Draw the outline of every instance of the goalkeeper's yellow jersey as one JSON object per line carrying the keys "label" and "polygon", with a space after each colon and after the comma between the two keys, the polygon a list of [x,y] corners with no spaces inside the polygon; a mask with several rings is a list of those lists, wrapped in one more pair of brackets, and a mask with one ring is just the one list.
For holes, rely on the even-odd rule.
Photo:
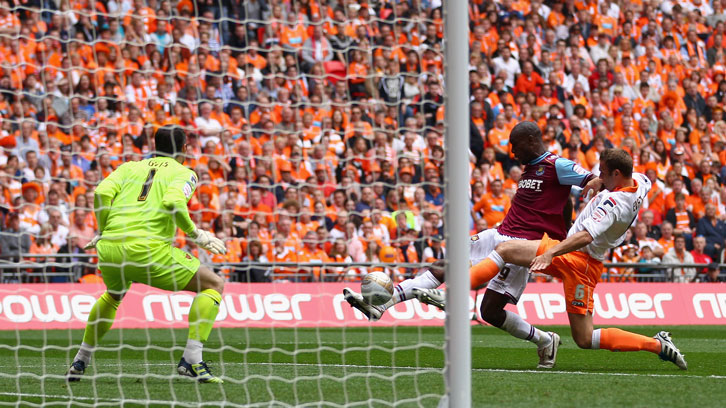
{"label": "goalkeeper's yellow jersey", "polygon": [[[175,238],[177,223],[187,234],[194,226],[189,217],[186,205],[194,192],[198,180],[195,173],[172,158],[160,156],[136,162],[128,162],[121,165],[99,184],[95,191],[96,197],[103,196],[109,199],[110,207],[103,226],[99,219],[99,229],[103,239],[136,237],[170,242]],[[175,217],[174,212],[184,213]],[[184,219],[180,223],[180,215]],[[100,209],[96,209],[97,216]]]}

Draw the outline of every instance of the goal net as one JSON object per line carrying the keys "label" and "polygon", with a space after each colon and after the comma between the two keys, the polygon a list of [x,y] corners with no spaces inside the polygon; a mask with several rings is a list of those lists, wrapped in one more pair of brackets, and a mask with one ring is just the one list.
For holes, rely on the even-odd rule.
{"label": "goal net", "polygon": [[[283,1],[100,0],[24,1],[0,0],[0,209],[2,213],[0,283],[0,406],[434,406],[444,394],[444,312],[414,300],[395,304],[375,323],[345,302],[343,288],[359,291],[361,278],[372,271],[385,271],[397,285],[446,256],[444,210],[448,200],[444,186],[444,37],[441,1],[406,2],[301,0]],[[187,291],[169,292],[135,282],[125,294],[109,332],[99,341],[80,382],[66,383],[66,372],[76,357],[92,307],[106,290],[95,250],[83,248],[100,232],[93,191],[121,165],[155,156],[154,132],[166,125],[182,126],[188,138],[184,166],[196,172],[194,190],[186,191],[192,222],[225,242],[227,254],[213,255],[179,230],[171,244],[210,268],[225,280],[214,328],[204,346],[204,361],[225,384],[201,384],[177,374],[177,365],[187,343],[187,322],[196,294]]]}

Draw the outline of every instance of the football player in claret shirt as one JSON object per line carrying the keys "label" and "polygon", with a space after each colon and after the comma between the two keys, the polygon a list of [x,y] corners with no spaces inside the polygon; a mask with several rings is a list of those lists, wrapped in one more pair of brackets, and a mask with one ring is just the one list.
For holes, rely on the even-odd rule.
{"label": "football player in claret shirt", "polygon": [[[570,191],[572,186],[584,187],[595,178],[591,173],[571,161],[547,152],[542,139],[542,132],[534,122],[521,122],[514,127],[510,135],[510,145],[515,158],[526,165],[510,208],[500,226],[482,231],[471,237],[470,261],[473,266],[470,270],[471,288],[476,289],[489,282],[481,307],[481,315],[487,322],[508,332],[516,337],[530,341],[537,345],[540,358],[539,367],[550,368],[554,365],[554,356],[559,343],[559,336],[555,333],[546,333],[530,325],[517,314],[504,310],[508,303],[517,303],[529,279],[529,268],[509,264],[498,274],[482,268],[480,264],[499,243],[517,239],[541,239],[545,233],[556,239],[565,239],[571,218]],[[344,289],[345,300],[364,313],[372,321],[379,320],[385,310],[397,303],[417,297],[421,301],[442,306],[444,301],[443,293],[435,290],[444,280],[443,268],[435,263],[431,268],[420,273],[412,279],[405,280],[395,287],[392,300],[381,306],[368,305],[360,294],[349,288]]]}
{"label": "football player in claret shirt", "polygon": [[[546,273],[561,280],[563,284],[567,310],[573,339],[581,349],[605,349],[613,351],[648,351],[658,355],[662,360],[672,362],[684,371],[688,368],[684,357],[671,340],[670,332],[660,331],[653,338],[615,328],[593,329],[594,290],[603,270],[603,262],[608,251],[622,244],[651,188],[651,182],[645,175],[633,172],[632,157],[623,149],[608,149],[600,156],[600,180],[606,189],[595,196],[581,212],[570,229],[567,238],[562,241],[550,238],[546,232],[541,239],[529,240],[510,240],[499,245],[482,263],[482,268],[497,272],[504,271],[505,262],[530,267],[532,271]],[[523,325],[520,330],[527,329]]]}
{"label": "football player in claret shirt", "polygon": [[177,369],[179,374],[194,377],[201,383],[222,383],[222,379],[213,375],[202,358],[203,345],[210,333],[218,311],[224,284],[223,279],[208,268],[200,265],[199,259],[171,245],[178,227],[201,247],[217,255],[226,253],[226,246],[211,233],[197,228],[189,216],[187,203],[194,193],[198,179],[195,173],[182,165],[186,151],[186,135],[180,127],[164,126],[155,133],[156,156],[146,160],[124,163],[99,184],[95,191],[94,209],[100,233],[84,249],[97,248],[99,266],[107,291],[98,299],[90,312],[81,347],[67,373],[67,381],[79,381],[89,363],[94,350],[102,338],[110,329],[123,296],[134,281],[169,291],[191,291],[197,293],[189,310],[189,328],[187,344]]}

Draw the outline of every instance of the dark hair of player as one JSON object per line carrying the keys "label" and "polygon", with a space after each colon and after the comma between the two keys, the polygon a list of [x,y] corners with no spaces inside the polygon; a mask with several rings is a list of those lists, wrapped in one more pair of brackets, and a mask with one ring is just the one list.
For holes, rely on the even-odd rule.
{"label": "dark hair of player", "polygon": [[181,127],[168,125],[160,128],[155,132],[155,140],[156,154],[160,156],[165,156],[174,157],[183,153],[183,148],[186,143],[186,135],[184,131]]}
{"label": "dark hair of player", "polygon": [[611,173],[616,170],[619,170],[624,177],[629,178],[632,176],[633,166],[633,161],[631,156],[624,150],[616,148],[607,149],[602,152],[600,159],[605,163],[607,168]]}

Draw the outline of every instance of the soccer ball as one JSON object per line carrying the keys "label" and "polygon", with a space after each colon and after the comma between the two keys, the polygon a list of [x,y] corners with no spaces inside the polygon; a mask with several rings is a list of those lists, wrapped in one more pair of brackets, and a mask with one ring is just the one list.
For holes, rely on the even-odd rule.
{"label": "soccer ball", "polygon": [[371,272],[364,277],[361,284],[361,293],[368,303],[378,306],[386,303],[391,299],[393,292],[393,283],[390,277],[386,274],[382,272]]}

